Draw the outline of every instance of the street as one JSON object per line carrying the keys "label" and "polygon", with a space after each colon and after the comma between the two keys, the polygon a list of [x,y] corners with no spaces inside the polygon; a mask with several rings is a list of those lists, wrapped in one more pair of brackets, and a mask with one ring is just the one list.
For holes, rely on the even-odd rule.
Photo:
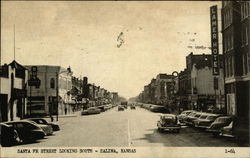
{"label": "street", "polygon": [[124,111],[118,111],[116,106],[115,108],[97,115],[89,115],[63,118],[59,118],[59,123],[61,130],[57,132],[55,132],[53,136],[48,136],[43,139],[31,144],[24,144],[19,146],[24,147],[60,147],[65,146],[69,147],[88,146],[99,147],[103,146],[118,147],[122,146],[147,147],[153,146],[172,147],[190,147],[194,146],[199,147],[227,147],[225,146],[235,147],[238,145],[228,138],[216,138],[211,135],[213,134],[201,130],[186,126],[182,126],[181,133],[172,133],[168,132],[160,133],[158,132],[156,124],[159,117],[160,113],[153,113],[147,110],[138,107],[134,110],[128,109]]}

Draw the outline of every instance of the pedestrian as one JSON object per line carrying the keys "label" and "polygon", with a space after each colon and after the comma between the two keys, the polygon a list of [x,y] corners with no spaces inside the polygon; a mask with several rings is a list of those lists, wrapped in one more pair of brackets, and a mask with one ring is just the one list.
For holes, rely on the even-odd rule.
{"label": "pedestrian", "polygon": [[65,115],[67,115],[67,108],[65,106]]}
{"label": "pedestrian", "polygon": [[52,115],[50,114],[51,121],[52,123],[54,119]]}

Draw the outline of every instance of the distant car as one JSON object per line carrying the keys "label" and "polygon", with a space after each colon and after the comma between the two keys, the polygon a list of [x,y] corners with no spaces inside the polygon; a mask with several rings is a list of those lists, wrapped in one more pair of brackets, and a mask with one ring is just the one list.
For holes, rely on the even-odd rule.
{"label": "distant car", "polygon": [[233,121],[233,117],[231,116],[221,116],[223,117],[218,117],[210,126],[207,130],[207,131],[212,132],[214,136],[218,136],[220,133],[222,128],[227,126],[231,124],[230,123]]}
{"label": "distant car", "polygon": [[192,112],[194,112],[194,110],[187,110],[182,112],[181,113],[181,114],[177,116],[178,118],[181,123],[184,123],[185,118]]}
{"label": "distant car", "polygon": [[135,105],[131,105],[130,107],[131,111],[133,108],[135,111],[136,107]]}
{"label": "distant car", "polygon": [[27,119],[35,122],[38,124],[41,124],[48,125],[52,127],[53,131],[57,131],[60,130],[59,125],[55,123],[49,122],[48,123],[45,119],[41,118],[31,118]]}
{"label": "distant car", "polygon": [[124,106],[118,106],[118,111],[124,111]]}
{"label": "distant car", "polygon": [[15,129],[17,131],[20,141],[23,142],[33,141],[44,138],[45,134],[46,135],[42,128],[38,126],[39,125],[30,121],[24,120],[19,120],[21,121],[17,121],[3,122],[8,125],[9,125]]}
{"label": "distant car", "polygon": [[193,112],[189,114],[185,120],[185,122],[187,125],[194,126],[194,120],[196,120],[203,114],[200,112]]}
{"label": "distant car", "polygon": [[100,105],[102,106],[98,106],[96,107],[102,111],[100,112],[103,112],[107,109],[103,106],[105,105]]}
{"label": "distant car", "polygon": [[155,112],[163,113],[167,113],[168,111],[164,106],[154,105],[153,104],[150,108],[150,111]]}
{"label": "distant car", "polygon": [[101,110],[96,107],[91,107],[87,109],[83,111],[82,111],[81,115],[85,115],[94,114],[100,114],[101,112]]}
{"label": "distant car", "polygon": [[166,130],[173,131],[179,133],[181,128],[181,126],[176,115],[170,114],[164,114],[166,115],[162,115],[160,118],[160,119],[157,123],[157,125],[159,132],[162,132]]}
{"label": "distant car", "polygon": [[222,115],[217,114],[213,114],[205,113],[201,115],[197,120],[193,121],[194,122],[194,126],[198,128],[206,128],[206,129],[210,127],[211,123],[212,123],[220,116]]}
{"label": "distant car", "polygon": [[4,123],[0,123],[0,134],[1,144],[3,147],[10,146],[17,144],[20,142],[20,139],[18,134],[16,130],[11,126]]}

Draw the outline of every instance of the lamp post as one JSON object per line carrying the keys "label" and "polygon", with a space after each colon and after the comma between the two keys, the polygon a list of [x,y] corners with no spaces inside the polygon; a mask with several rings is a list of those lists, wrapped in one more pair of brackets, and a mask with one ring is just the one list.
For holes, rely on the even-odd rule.
{"label": "lamp post", "polygon": [[[178,77],[178,72],[176,71],[175,70],[172,74],[172,89],[171,96],[172,104],[176,103],[175,101],[176,97],[175,99],[176,96],[175,85],[176,84],[174,79]],[[180,111],[180,107],[178,106],[179,107],[175,106],[178,108],[178,114]]]}

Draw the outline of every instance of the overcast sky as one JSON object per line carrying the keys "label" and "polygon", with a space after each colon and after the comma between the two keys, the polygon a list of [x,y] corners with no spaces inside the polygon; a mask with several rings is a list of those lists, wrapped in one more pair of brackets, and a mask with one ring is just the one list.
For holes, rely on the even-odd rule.
{"label": "overcast sky", "polygon": [[[1,15],[2,25],[1,48],[2,56],[1,63],[10,63],[14,57],[13,53],[14,37],[13,25],[15,24],[16,36],[16,61],[23,65],[60,65],[66,68],[70,65],[75,77],[87,76],[90,82],[107,89],[111,91],[116,91],[121,95],[127,97],[132,97],[137,95],[143,90],[143,86],[149,83],[151,79],[159,73],[166,73],[170,74],[174,71],[179,71],[185,69],[185,58],[190,52],[199,53],[211,53],[210,46],[210,6],[217,4],[220,9],[220,2],[161,2],[81,2],[77,1],[71,2],[62,1],[18,2],[2,2],[2,11]],[[199,49],[202,45],[204,49]]]}

